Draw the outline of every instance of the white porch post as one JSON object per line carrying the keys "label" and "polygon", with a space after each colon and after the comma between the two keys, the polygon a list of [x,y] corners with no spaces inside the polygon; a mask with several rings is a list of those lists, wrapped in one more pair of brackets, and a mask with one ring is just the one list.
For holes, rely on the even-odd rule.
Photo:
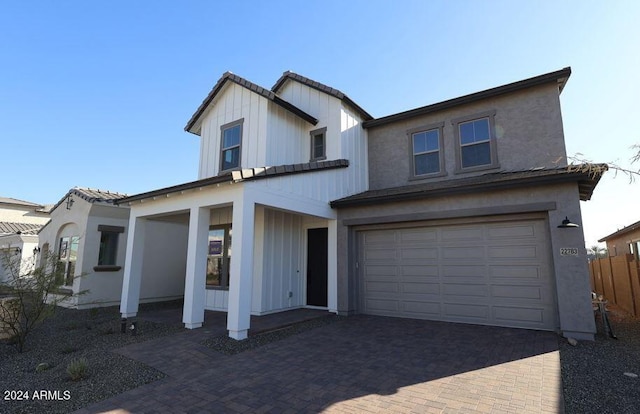
{"label": "white porch post", "polygon": [[129,220],[129,227],[127,239],[126,253],[120,310],[122,317],[132,317],[137,315],[139,303],[145,239],[147,220],[143,218],[131,216]]}
{"label": "white porch post", "polygon": [[253,200],[247,200],[245,193],[238,200],[234,201],[232,222],[233,228],[233,257],[231,261],[227,323],[230,338],[241,340],[247,338],[250,325],[250,315],[251,309],[252,287],[255,220],[255,205]]}
{"label": "white porch post", "polygon": [[328,308],[329,312],[337,313],[337,220],[328,220],[328,253],[327,257],[328,297]]}
{"label": "white porch post", "polygon": [[208,233],[210,220],[210,209],[206,208],[194,207],[190,211],[188,242],[185,283],[184,307],[183,310],[183,322],[188,329],[192,329],[201,327],[204,321],[204,317],[206,274],[207,248]]}

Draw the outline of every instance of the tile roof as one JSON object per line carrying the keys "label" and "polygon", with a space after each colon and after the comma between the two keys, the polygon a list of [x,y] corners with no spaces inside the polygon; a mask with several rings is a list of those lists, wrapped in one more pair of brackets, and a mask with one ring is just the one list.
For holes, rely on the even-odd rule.
{"label": "tile roof", "polygon": [[26,201],[12,198],[4,197],[0,197],[0,204],[8,204],[24,206],[39,208],[43,208],[43,206],[39,204]]}
{"label": "tile roof", "polygon": [[539,168],[524,171],[498,172],[463,178],[445,180],[377,190],[371,190],[330,202],[332,207],[342,207],[419,199],[456,194],[467,194],[475,192],[481,192],[533,185],[540,185],[564,182],[577,182],[579,186],[580,199],[584,201],[589,200],[599,180],[607,168],[606,164],[597,164],[597,169],[593,172],[582,169],[580,165],[547,169]]}
{"label": "tile roof", "polygon": [[44,225],[40,224],[25,223],[7,222],[0,222],[0,235],[17,234],[33,235],[37,234],[39,230]]}
{"label": "tile roof", "polygon": [[184,130],[198,135],[198,131],[194,130],[194,127],[202,115],[213,100],[227,82],[232,82],[246,88],[271,101],[298,116],[313,125],[317,124],[318,120],[314,117],[281,98],[275,93],[270,90],[264,88],[230,72],[225,72],[217,82],[187,123]]}
{"label": "tile roof", "polygon": [[565,67],[567,68],[508,84],[456,98],[425,106],[410,110],[363,122],[363,127],[368,128],[408,119],[439,111],[493,97],[544,84],[553,83],[557,83],[560,92],[562,91],[571,73],[571,67]]}
{"label": "tile roof", "polygon": [[310,79],[290,71],[285,71],[281,77],[275,83],[271,90],[276,93],[284,84],[288,80],[294,80],[305,85],[341,100],[355,109],[362,116],[364,120],[370,120],[374,118],[361,107],[352,100],[345,94],[339,90]]}
{"label": "tile roof", "polygon": [[604,242],[612,238],[614,238],[636,230],[640,229],[640,221],[638,221],[615,232],[598,240],[598,242]]}
{"label": "tile roof", "polygon": [[105,203],[114,204],[115,201],[119,199],[127,196],[127,194],[114,192],[103,190],[78,187],[74,187],[65,194],[49,211],[52,211],[65,201],[68,196],[73,194],[85,200],[90,203],[100,202]]}
{"label": "tile roof", "polygon": [[226,173],[216,176],[147,192],[119,199],[116,203],[121,204],[139,200],[161,196],[172,193],[198,188],[204,187],[215,184],[246,181],[262,179],[285,175],[289,175],[319,171],[340,168],[346,168],[349,164],[348,160],[342,159],[336,160],[322,161],[266,167],[259,167],[239,170]]}

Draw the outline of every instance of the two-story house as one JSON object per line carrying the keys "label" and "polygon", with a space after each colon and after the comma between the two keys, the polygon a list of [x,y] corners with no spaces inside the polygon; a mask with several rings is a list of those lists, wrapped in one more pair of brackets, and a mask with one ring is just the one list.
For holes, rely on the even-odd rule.
{"label": "two-story house", "polygon": [[[237,340],[247,337],[251,316],[307,306],[345,314],[360,313],[562,331],[567,336],[592,339],[594,330],[582,230],[562,224],[565,217],[581,222],[579,199],[589,199],[599,178],[567,167],[559,95],[571,72],[567,69],[375,120],[342,92],[288,71],[268,90],[230,73],[224,73],[184,129],[201,137],[199,180],[128,197],[118,201],[131,206],[121,309],[124,318],[137,315],[142,275],[151,263],[160,270],[152,276],[159,282],[171,276],[162,270],[168,262],[183,260],[185,281],[183,321],[188,329],[202,326],[205,309],[228,311],[228,334]],[[155,240],[147,235],[159,222],[176,224],[183,237],[175,241],[175,255],[152,255]]]}

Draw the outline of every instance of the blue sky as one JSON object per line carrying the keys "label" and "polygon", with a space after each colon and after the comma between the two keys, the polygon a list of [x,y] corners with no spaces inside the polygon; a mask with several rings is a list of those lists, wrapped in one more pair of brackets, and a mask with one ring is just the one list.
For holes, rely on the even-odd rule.
{"label": "blue sky", "polygon": [[[184,125],[223,72],[228,70],[268,88],[287,69],[342,90],[376,118],[571,66],[573,74],[561,97],[568,155],[580,153],[590,160],[629,165],[630,145],[640,142],[637,98],[640,94],[640,2],[542,1],[263,1],[23,1],[0,2],[0,145],[1,163],[0,195],[42,203],[55,203],[73,186],[91,187],[133,194],[197,179],[199,138],[183,131]],[[588,244],[640,218],[640,180],[630,185],[627,178],[607,173],[589,203],[583,203],[583,225]]]}

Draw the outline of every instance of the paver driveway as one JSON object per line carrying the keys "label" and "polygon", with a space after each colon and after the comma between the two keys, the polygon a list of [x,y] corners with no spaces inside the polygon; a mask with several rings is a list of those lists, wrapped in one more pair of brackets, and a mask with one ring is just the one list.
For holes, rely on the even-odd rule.
{"label": "paver driveway", "polygon": [[197,330],[131,346],[117,351],[153,366],[167,374],[167,378],[129,391],[81,410],[76,413],[112,412],[117,413],[264,413],[335,412],[353,413],[370,412],[415,413],[516,413],[563,412],[559,355],[556,335],[548,332],[367,316],[354,316],[328,325],[298,334],[253,350],[230,356],[221,354],[197,343],[205,335]]}

